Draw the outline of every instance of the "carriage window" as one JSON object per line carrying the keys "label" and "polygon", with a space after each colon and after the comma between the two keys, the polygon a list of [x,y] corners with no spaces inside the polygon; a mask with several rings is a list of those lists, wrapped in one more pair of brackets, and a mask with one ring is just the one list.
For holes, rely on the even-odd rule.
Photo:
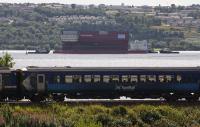
{"label": "carriage window", "polygon": [[112,77],[112,81],[115,82],[119,82],[119,76],[117,75],[113,75]]}
{"label": "carriage window", "polygon": [[156,82],[156,75],[148,75],[147,77],[150,82]]}
{"label": "carriage window", "polygon": [[91,82],[92,78],[91,79],[91,75],[84,75],[84,81],[87,82]]}
{"label": "carriage window", "polygon": [[94,82],[100,82],[101,78],[100,75],[94,75]]}
{"label": "carriage window", "polygon": [[108,83],[109,83],[110,77],[111,76],[105,75],[103,77],[103,82]]}
{"label": "carriage window", "polygon": [[140,78],[141,83],[142,82],[146,82],[146,75],[141,75]]}
{"label": "carriage window", "polygon": [[159,75],[159,77],[158,77],[160,82],[164,82],[164,76],[163,75]]}
{"label": "carriage window", "polygon": [[128,79],[128,75],[122,75],[122,82],[126,83],[127,81],[128,83],[129,77]]}
{"label": "carriage window", "polygon": [[136,75],[131,75],[131,82],[138,82],[138,76]]}
{"label": "carriage window", "polygon": [[176,76],[178,77],[176,77],[178,82],[180,82],[182,79],[183,78],[179,75]]}
{"label": "carriage window", "polygon": [[172,81],[172,77],[174,76],[170,75],[166,75],[166,80],[167,82],[171,82]]}
{"label": "carriage window", "polygon": [[73,82],[72,77],[73,76],[68,76],[70,75],[66,76],[65,77],[65,83],[72,83]]}
{"label": "carriage window", "polygon": [[82,81],[81,75],[74,75],[73,78],[73,82],[77,83],[81,83]]}
{"label": "carriage window", "polygon": [[60,76],[58,74],[56,78],[57,83],[60,83]]}

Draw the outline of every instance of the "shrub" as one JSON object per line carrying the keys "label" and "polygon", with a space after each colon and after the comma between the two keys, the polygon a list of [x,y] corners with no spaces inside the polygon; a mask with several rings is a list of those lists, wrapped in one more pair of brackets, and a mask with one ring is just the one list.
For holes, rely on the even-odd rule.
{"label": "shrub", "polygon": [[151,126],[156,127],[177,127],[181,126],[190,127],[188,126],[195,127],[200,126],[200,115],[199,106],[188,106],[190,107],[180,106],[175,107],[169,106],[153,106],[149,105],[129,106],[125,106],[107,107],[99,105],[80,106],[66,106],[59,104],[42,105],[26,106],[16,106],[5,104],[7,105],[0,105],[0,126],[13,127],[13,126],[18,127],[58,127],[56,126],[63,127],[102,127],[100,126],[107,127],[147,127]]}
{"label": "shrub", "polygon": [[159,112],[162,116],[167,116],[176,115],[173,113],[180,114],[179,111],[169,106],[160,106],[154,109]]}
{"label": "shrub", "polygon": [[127,109],[125,107],[121,106],[117,107],[114,107],[111,112],[112,115],[115,116],[125,116],[127,113]]}
{"label": "shrub", "polygon": [[120,118],[122,119],[117,119],[113,120],[112,125],[110,126],[115,127],[131,127],[132,125],[132,123],[128,120],[124,119]]}
{"label": "shrub", "polygon": [[4,117],[1,115],[0,116],[0,127],[1,127],[5,126],[6,122]]}
{"label": "shrub", "polygon": [[96,118],[97,123],[100,123],[104,126],[108,126],[112,123],[112,119],[110,115],[103,113],[99,114],[98,115],[97,113]]}
{"label": "shrub", "polygon": [[182,110],[178,110],[177,108],[173,108],[169,106],[160,106],[154,109],[160,113],[158,114],[160,114],[164,117],[172,121],[176,121],[178,123],[183,125],[181,126],[184,126],[186,122],[187,123],[188,122],[187,119],[188,114],[187,116],[186,116],[184,111]]}
{"label": "shrub", "polygon": [[32,127],[32,125],[29,121],[30,118],[28,116],[21,114],[20,114],[13,116],[12,121],[11,123],[10,121],[10,125],[12,126],[19,127],[25,127],[29,126]]}
{"label": "shrub", "polygon": [[140,112],[140,116],[143,122],[144,121],[146,123],[151,124],[156,121],[160,119],[161,117],[159,113],[159,112],[152,110],[148,111],[150,110],[145,110]]}
{"label": "shrub", "polygon": [[106,111],[106,108],[100,105],[91,105],[93,106],[89,106],[88,109],[91,113],[91,114],[95,114],[102,113]]}
{"label": "shrub", "polygon": [[66,110],[67,112],[69,108],[66,104],[65,106],[55,103],[51,104],[49,107],[50,109],[48,110],[53,111],[51,112],[60,116],[62,116],[62,115]]}
{"label": "shrub", "polygon": [[75,127],[101,127],[101,124],[99,123],[97,123],[91,119],[87,119],[87,120],[82,118],[80,119],[78,119],[80,120],[76,122]]}
{"label": "shrub", "polygon": [[7,124],[12,118],[12,114],[13,110],[10,106],[5,104],[6,105],[2,105],[0,108],[0,112],[3,116]]}
{"label": "shrub", "polygon": [[179,124],[175,122],[168,119],[162,119],[157,121],[151,126],[160,127],[180,127],[180,125],[177,125]]}
{"label": "shrub", "polygon": [[51,123],[53,122],[47,123],[48,122],[44,122],[40,124],[41,125],[36,127],[57,127],[56,123]]}
{"label": "shrub", "polygon": [[66,119],[62,119],[61,122],[61,126],[64,127],[75,127],[75,123],[74,122],[67,119],[66,121]]}
{"label": "shrub", "polygon": [[138,118],[136,114],[134,113],[130,113],[129,115],[128,113],[127,120],[128,120],[133,124],[131,125],[135,125],[138,121]]}
{"label": "shrub", "polygon": [[78,107],[77,109],[77,113],[80,113],[78,114],[84,113],[85,109],[82,107]]}

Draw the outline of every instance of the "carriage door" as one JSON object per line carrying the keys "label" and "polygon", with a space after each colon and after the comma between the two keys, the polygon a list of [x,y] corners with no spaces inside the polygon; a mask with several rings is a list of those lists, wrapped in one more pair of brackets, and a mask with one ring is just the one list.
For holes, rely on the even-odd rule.
{"label": "carriage door", "polygon": [[0,90],[1,92],[3,87],[2,78],[2,74],[0,74]]}
{"label": "carriage door", "polygon": [[45,90],[45,75],[43,74],[37,74],[37,92],[39,93],[43,93]]}

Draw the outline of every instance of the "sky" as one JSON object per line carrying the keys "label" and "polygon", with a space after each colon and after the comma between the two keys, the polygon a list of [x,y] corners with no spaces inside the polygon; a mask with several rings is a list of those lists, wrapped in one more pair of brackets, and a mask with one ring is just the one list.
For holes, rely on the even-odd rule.
{"label": "sky", "polygon": [[121,5],[119,4],[124,3],[126,5],[133,5],[137,6],[142,5],[160,5],[158,4],[165,5],[169,5],[173,4],[180,5],[185,5],[200,4],[200,0],[0,0],[0,3],[59,3],[70,4],[74,3],[75,4],[85,4],[83,5],[93,4],[98,5],[98,4],[115,5]]}

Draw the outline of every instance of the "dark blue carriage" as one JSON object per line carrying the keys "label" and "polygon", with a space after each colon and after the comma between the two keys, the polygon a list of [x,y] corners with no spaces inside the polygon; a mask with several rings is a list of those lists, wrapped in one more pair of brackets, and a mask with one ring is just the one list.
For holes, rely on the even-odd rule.
{"label": "dark blue carriage", "polygon": [[18,71],[6,68],[2,68],[1,66],[0,71],[0,99],[4,99],[8,97],[11,98],[16,98],[19,91],[19,81],[18,77],[17,72]]}
{"label": "dark blue carriage", "polygon": [[26,94],[46,95],[59,96],[63,97],[64,96],[83,98],[113,98],[121,96],[128,96],[134,98],[143,98],[147,97],[152,98],[152,97],[179,98],[185,97],[186,98],[197,98],[199,95],[200,71],[198,67],[191,67],[187,68],[179,67],[167,68],[169,67],[159,68],[150,68],[146,67],[142,68],[125,68],[95,67],[91,68],[87,67],[80,67],[76,68],[66,67],[55,67],[51,68],[45,67],[41,68],[37,67],[27,68],[27,71],[23,71],[23,80],[22,85]]}

